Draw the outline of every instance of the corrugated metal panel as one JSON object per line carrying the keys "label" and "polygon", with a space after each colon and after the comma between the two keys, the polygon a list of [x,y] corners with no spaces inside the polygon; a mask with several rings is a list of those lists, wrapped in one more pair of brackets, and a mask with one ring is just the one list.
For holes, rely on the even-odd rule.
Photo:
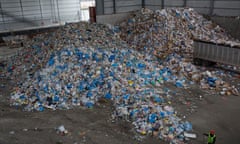
{"label": "corrugated metal panel", "polygon": [[118,7],[122,7],[127,6],[125,7],[134,6],[140,6],[142,1],[140,0],[127,0],[129,1],[123,0],[117,0],[116,3],[116,4]]}
{"label": "corrugated metal panel", "polygon": [[232,47],[224,45],[219,45],[211,43],[202,42],[194,41],[194,58],[199,58],[205,60],[216,62],[233,65],[240,66],[240,48]]}
{"label": "corrugated metal panel", "polygon": [[146,7],[150,9],[155,10],[161,9],[161,5],[155,5],[157,6],[150,5],[152,6],[148,5]]}
{"label": "corrugated metal panel", "polygon": [[88,11],[88,7],[94,4],[95,0],[10,0],[1,0],[0,3],[1,5],[0,10],[1,14],[0,19],[0,31],[6,31],[19,30],[25,28],[31,27],[35,27],[48,26],[55,25],[55,23],[73,22],[83,20],[88,20],[89,16]]}
{"label": "corrugated metal panel", "polygon": [[205,14],[209,14],[210,13],[209,9],[210,10],[209,8],[195,8],[193,9],[200,13]]}
{"label": "corrugated metal panel", "polygon": [[[184,0],[164,0],[164,6],[163,6],[164,8],[171,7],[182,7],[184,4]],[[151,0],[146,2],[146,7],[154,10],[159,9],[163,8],[162,7],[162,0],[154,1],[155,0]]]}
{"label": "corrugated metal panel", "polygon": [[[141,0],[115,0],[116,4],[116,13],[123,13],[132,11],[137,10],[139,10],[140,9],[142,5]],[[113,0],[104,0],[104,14],[113,14],[114,12],[114,7]]]}
{"label": "corrugated metal panel", "polygon": [[110,8],[105,8],[104,13],[105,14],[113,14],[113,8],[112,7]]}
{"label": "corrugated metal panel", "polygon": [[[109,8],[113,8],[113,0],[104,0],[104,8]],[[104,9],[104,10],[105,10],[106,9]]]}
{"label": "corrugated metal panel", "polygon": [[107,1],[104,3],[104,7],[107,8],[111,7],[112,9],[113,5],[113,1]]}
{"label": "corrugated metal panel", "polygon": [[206,1],[207,0],[203,1],[193,0],[188,0],[187,2],[187,6],[189,7],[191,7],[195,8],[193,7],[200,8],[209,8],[210,6],[210,0]]}
{"label": "corrugated metal panel", "polygon": [[139,10],[140,7],[135,5],[131,5],[133,6],[125,6],[124,8],[122,7],[117,7],[116,10],[117,13],[122,13],[132,11]]}
{"label": "corrugated metal panel", "polygon": [[234,9],[240,9],[240,1],[218,1],[216,0],[214,4],[214,8],[220,8],[229,9],[227,8]]}
{"label": "corrugated metal panel", "polygon": [[240,9],[214,9],[213,14],[219,16],[240,16]]}
{"label": "corrugated metal panel", "polygon": [[164,4],[165,6],[166,8],[166,6],[169,7],[182,7],[184,3],[184,1],[182,0],[165,0]]}
{"label": "corrugated metal panel", "polygon": [[63,22],[65,22],[78,21],[80,16],[79,17],[80,12],[79,14],[80,9],[80,5],[78,0],[67,0],[69,1],[62,0],[58,0],[58,4],[57,2],[59,14],[60,16],[60,20]]}
{"label": "corrugated metal panel", "polygon": [[150,5],[161,5],[161,0],[156,0],[158,1],[154,0],[146,0],[146,2],[145,2],[147,6]]}

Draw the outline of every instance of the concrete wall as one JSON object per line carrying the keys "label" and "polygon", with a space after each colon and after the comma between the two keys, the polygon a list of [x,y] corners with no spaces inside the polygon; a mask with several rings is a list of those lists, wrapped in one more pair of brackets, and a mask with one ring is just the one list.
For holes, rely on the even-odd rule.
{"label": "concrete wall", "polygon": [[0,0],[0,32],[5,32],[18,30],[25,29],[30,29],[44,27],[50,27],[50,26],[63,24],[66,22],[74,22],[82,20],[89,20],[88,6],[94,5],[95,0]]}

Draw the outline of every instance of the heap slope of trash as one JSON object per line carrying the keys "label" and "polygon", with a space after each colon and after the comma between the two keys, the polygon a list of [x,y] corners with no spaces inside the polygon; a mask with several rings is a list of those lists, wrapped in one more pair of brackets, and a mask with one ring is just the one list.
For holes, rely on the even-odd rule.
{"label": "heap slope of trash", "polygon": [[[35,110],[40,111],[47,109],[69,109],[75,106],[83,106],[91,108],[102,98],[108,99],[112,100],[115,107],[112,117],[116,119],[120,117],[127,120],[131,120],[137,131],[142,134],[149,134],[155,132],[158,137],[175,143],[179,143],[185,139],[183,132],[192,130],[192,125],[188,122],[184,122],[176,115],[176,111],[167,101],[168,93],[164,90],[163,85],[166,82],[171,82],[177,87],[184,88],[193,83],[197,83],[204,88],[214,88],[225,94],[225,93],[238,94],[238,90],[233,86],[228,89],[223,89],[226,83],[222,80],[217,73],[208,71],[203,72],[189,62],[189,59],[184,57],[183,53],[192,54],[192,41],[191,37],[192,33],[189,29],[194,29],[194,25],[190,26],[188,21],[191,21],[192,15],[197,13],[189,9],[168,9],[166,10],[156,11],[154,15],[151,10],[145,10],[137,14],[140,19],[133,18],[128,20],[129,26],[125,24],[127,32],[123,31],[117,27],[109,27],[104,25],[83,23],[73,24],[67,24],[63,27],[50,33],[42,33],[24,42],[24,49],[18,52],[16,56],[10,58],[5,64],[5,68],[1,75],[15,80],[18,85],[14,89],[11,95],[10,103],[14,106],[24,106],[24,110],[31,111]],[[159,50],[165,51],[163,59],[156,58],[163,52]],[[153,32],[154,29],[161,29],[161,25],[165,27],[162,31]],[[148,51],[139,51],[135,49],[143,49]],[[125,41],[121,40],[120,35],[122,38],[126,37]],[[185,16],[185,22],[180,21]],[[205,31],[198,30],[203,34]],[[146,32],[147,25],[149,30]]]}
{"label": "heap slope of trash", "polygon": [[237,45],[240,46],[240,42],[232,38],[226,33],[224,29],[220,27],[211,21],[208,20],[191,8],[168,8],[165,9],[153,11],[149,9],[143,9],[140,11],[133,12],[128,19],[119,24],[117,28],[121,30],[120,37],[128,43],[132,48],[146,52],[150,54],[150,55],[154,55],[163,60],[162,65],[164,67],[168,67],[174,74],[181,75],[187,79],[196,83],[202,88],[207,89],[213,89],[217,90],[220,94],[225,95],[239,95],[239,91],[236,87],[229,84],[222,80],[223,71],[204,71],[198,68],[192,64],[193,46],[194,39],[221,44]]}

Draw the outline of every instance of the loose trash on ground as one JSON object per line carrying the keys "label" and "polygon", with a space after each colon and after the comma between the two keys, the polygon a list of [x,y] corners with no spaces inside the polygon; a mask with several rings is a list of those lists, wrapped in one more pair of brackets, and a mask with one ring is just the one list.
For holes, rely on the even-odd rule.
{"label": "loose trash on ground", "polygon": [[15,131],[10,131],[9,134],[14,135],[15,133]]}
{"label": "loose trash on ground", "polygon": [[61,125],[56,129],[58,134],[63,135],[64,135],[68,134],[68,130],[65,129],[64,125]]}
{"label": "loose trash on ground", "polygon": [[195,138],[193,139],[197,138],[197,135],[196,134],[184,132],[184,136],[188,138]]}

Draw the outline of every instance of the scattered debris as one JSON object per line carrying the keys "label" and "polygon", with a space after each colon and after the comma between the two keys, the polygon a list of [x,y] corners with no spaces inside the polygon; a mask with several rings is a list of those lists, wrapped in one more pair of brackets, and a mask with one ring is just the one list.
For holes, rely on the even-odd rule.
{"label": "scattered debris", "polygon": [[15,133],[15,131],[10,131],[9,134],[14,135]]}
{"label": "scattered debris", "polygon": [[56,130],[57,130],[57,134],[59,134],[63,136],[68,134],[68,130],[65,129],[64,125],[60,125]]}
{"label": "scattered debris", "polygon": [[197,137],[197,135],[193,133],[190,133],[184,132],[184,136],[188,138],[191,138],[196,139]]}

